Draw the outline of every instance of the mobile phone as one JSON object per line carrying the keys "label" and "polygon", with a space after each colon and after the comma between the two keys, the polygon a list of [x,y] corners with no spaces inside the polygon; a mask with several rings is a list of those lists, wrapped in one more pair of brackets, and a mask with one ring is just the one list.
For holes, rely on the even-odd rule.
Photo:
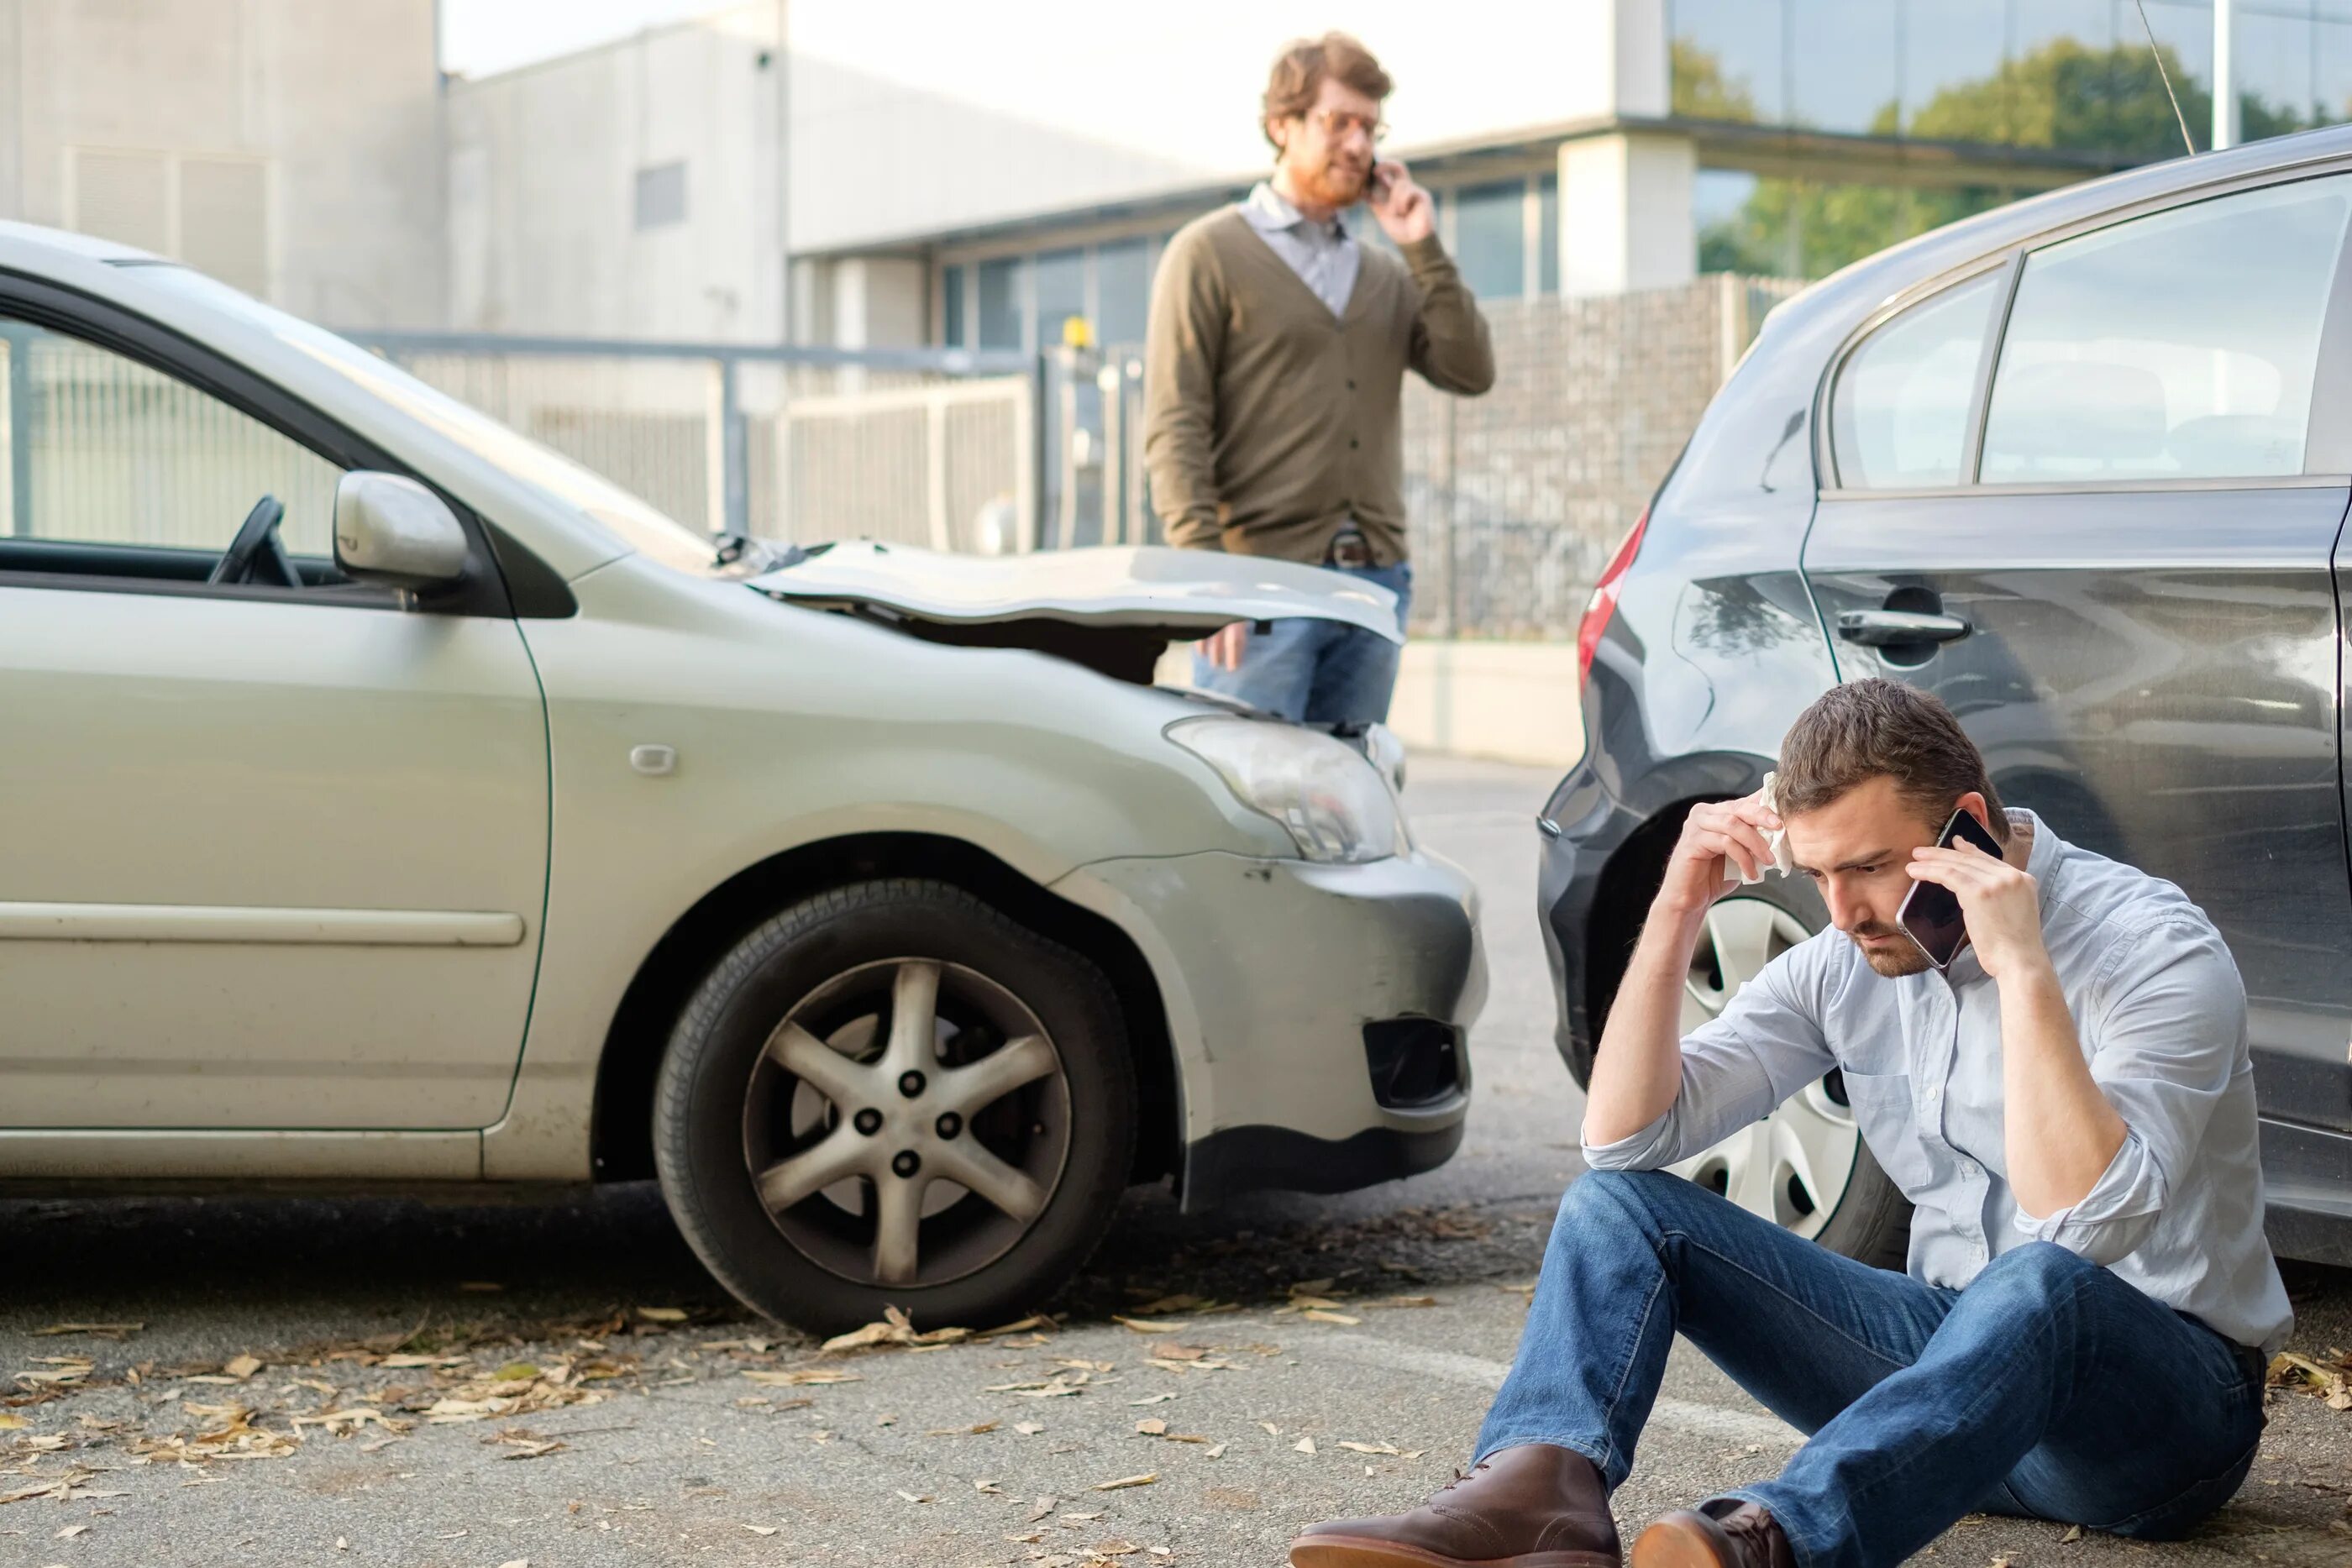
{"label": "mobile phone", "polygon": [[1387,167],[1376,161],[1368,172],[1366,185],[1368,198],[1373,205],[1383,204],[1389,198],[1391,182]]}
{"label": "mobile phone", "polygon": [[[1897,911],[1897,924],[1938,970],[1946,968],[1958,952],[1967,934],[1958,895],[1939,883],[1923,881],[1915,883]],[[1983,825],[1964,810],[1955,810],[1937,838],[1937,847],[1948,848],[1961,838],[1997,859],[2002,857],[2002,848]]]}

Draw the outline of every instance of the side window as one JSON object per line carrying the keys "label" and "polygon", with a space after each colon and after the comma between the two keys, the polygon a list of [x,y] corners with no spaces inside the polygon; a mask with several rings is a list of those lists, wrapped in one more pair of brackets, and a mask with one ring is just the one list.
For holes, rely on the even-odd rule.
{"label": "side window", "polygon": [[34,325],[0,319],[0,542],[11,538],[68,544],[163,547],[217,554],[226,548],[244,518],[266,494],[286,507],[278,537],[292,556],[331,557],[333,496],[341,470],[307,448],[208,393],[101,347]]}
{"label": "side window", "polygon": [[1983,347],[2002,275],[1997,271],[1938,293],[1879,327],[1849,356],[1840,371],[1832,397],[1832,436],[1840,487],[1866,489],[1947,486],[1961,483],[1971,402]]}
{"label": "side window", "polygon": [[1980,476],[1985,484],[2281,476],[2301,473],[2322,327],[2352,204],[2352,179],[2336,176],[2223,197],[2144,217],[2046,248],[2029,256],[2011,314],[1990,401]]}

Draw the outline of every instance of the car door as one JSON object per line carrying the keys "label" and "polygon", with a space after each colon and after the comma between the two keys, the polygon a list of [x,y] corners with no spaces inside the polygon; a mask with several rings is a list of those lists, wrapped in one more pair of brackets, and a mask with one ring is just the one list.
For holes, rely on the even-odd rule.
{"label": "car door", "polygon": [[2005,801],[2035,810],[2069,840],[2177,883],[2214,918],[2246,980],[2263,1114],[2312,1127],[2352,1127],[2352,944],[2339,750],[2339,620],[2331,565],[2348,502],[2342,442],[2310,437],[2343,408],[2343,261],[2352,176],[2332,175],[2238,192],[2140,215],[2033,249],[1900,312],[1864,337],[1836,370],[1831,391],[1831,470],[1804,551],[1805,568],[1845,678],[1883,674],[1937,692],[1980,747]]}
{"label": "car door", "polygon": [[[330,535],[335,484],[347,466],[383,466],[344,433],[226,364],[138,323],[0,277],[0,1127],[15,1129],[469,1129],[495,1122],[508,1100],[532,991],[546,874],[549,793],[544,709],[532,666],[478,532],[471,582],[429,611],[335,572]],[[281,538],[304,579],[300,587],[205,582],[241,521],[265,494],[285,505]]]}

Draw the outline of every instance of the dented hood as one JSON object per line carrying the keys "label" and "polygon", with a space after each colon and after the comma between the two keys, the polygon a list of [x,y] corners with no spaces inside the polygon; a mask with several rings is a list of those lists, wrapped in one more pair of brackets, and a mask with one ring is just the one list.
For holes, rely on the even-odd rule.
{"label": "dented hood", "polygon": [[[1084,548],[1003,557],[968,556],[862,540],[823,546],[751,580],[751,586],[781,600],[813,607],[871,612],[912,629],[1011,628],[1030,622],[1113,632],[1165,642],[1197,640],[1229,623],[1305,617],[1345,622],[1402,643],[1394,595],[1386,589],[1341,573],[1267,558],[1158,546]],[[990,645],[1034,645],[1029,640],[1000,633],[953,641],[984,641]]]}

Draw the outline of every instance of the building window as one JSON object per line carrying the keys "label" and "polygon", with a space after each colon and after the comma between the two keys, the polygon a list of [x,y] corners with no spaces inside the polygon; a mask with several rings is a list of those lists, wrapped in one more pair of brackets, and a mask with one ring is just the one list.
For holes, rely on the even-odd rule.
{"label": "building window", "polygon": [[1040,254],[1034,262],[1035,345],[1040,350],[1063,343],[1066,320],[1074,317],[1085,319],[1087,313],[1083,250],[1067,249]]}
{"label": "building window", "polygon": [[645,231],[683,223],[687,214],[687,166],[682,160],[638,169],[635,181],[634,221],[635,229]]}
{"label": "building window", "polygon": [[941,272],[942,306],[940,342],[949,347],[966,347],[965,329],[965,268],[960,265],[945,267]]}
{"label": "building window", "polygon": [[1518,298],[1525,291],[1525,180],[1464,187],[1457,192],[1455,227],[1456,261],[1465,283],[1482,299]]}
{"label": "building window", "polygon": [[1023,347],[1022,270],[1024,257],[1012,256],[982,261],[977,267],[976,322],[979,349],[1020,350]]}
{"label": "building window", "polygon": [[1546,174],[1538,181],[1538,292],[1548,297],[1559,292],[1559,229],[1558,178],[1556,174]]}
{"label": "building window", "polygon": [[1104,345],[1130,345],[1142,343],[1146,331],[1151,272],[1147,241],[1139,238],[1098,246],[1096,255],[1096,277],[1099,315],[1099,339]]}

